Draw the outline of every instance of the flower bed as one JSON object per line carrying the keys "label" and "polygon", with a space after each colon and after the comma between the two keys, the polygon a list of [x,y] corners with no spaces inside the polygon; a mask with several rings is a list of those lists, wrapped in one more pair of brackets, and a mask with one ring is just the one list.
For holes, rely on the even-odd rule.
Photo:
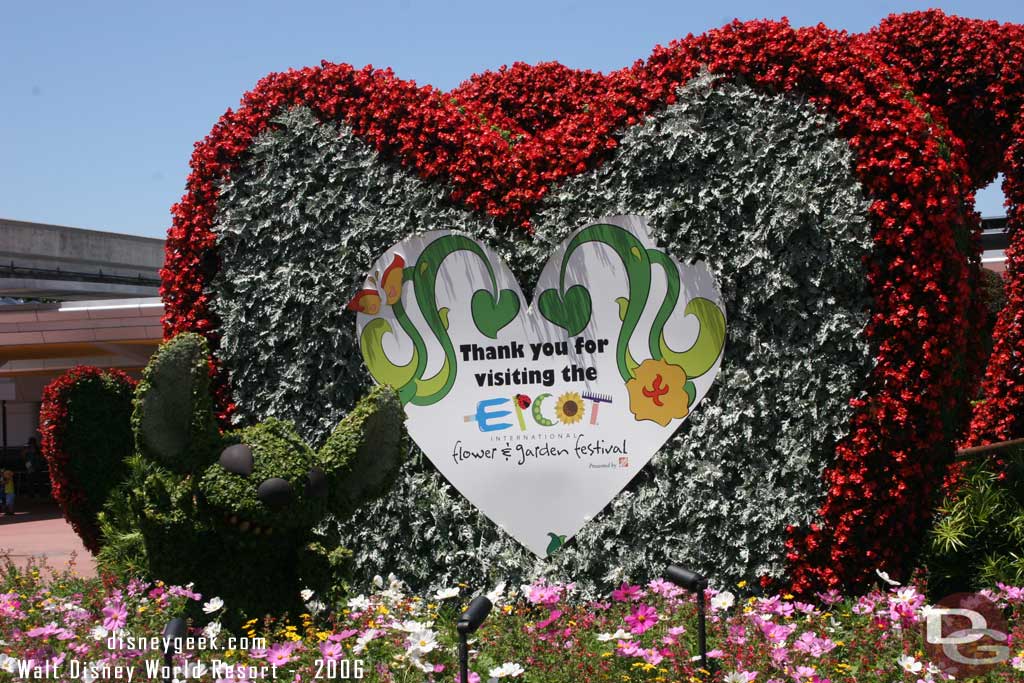
{"label": "flower bed", "polygon": [[[925,654],[921,626],[929,607],[919,587],[886,584],[853,601],[833,592],[818,595],[814,605],[786,595],[740,598],[728,591],[709,590],[709,670],[703,670],[696,654],[695,597],[658,578],[642,586],[626,582],[602,600],[584,600],[572,585],[536,583],[515,588],[497,587],[488,595],[496,605],[489,618],[471,639],[470,681],[509,679],[549,683],[587,681],[720,681],[728,683],[950,681]],[[218,624],[224,601],[195,593],[191,588],[134,580],[121,586],[52,573],[32,565],[21,571],[8,563],[0,580],[0,675],[27,676],[31,667],[51,664],[58,680],[126,679],[129,666],[136,680],[162,677],[160,644],[143,640],[161,637],[165,624],[189,605],[203,610],[188,632],[199,648],[174,658],[176,680],[312,680],[324,678],[414,682],[457,681],[456,620],[471,591],[462,585],[421,597],[408,593],[400,579],[375,577],[375,591],[329,608],[307,591],[304,596],[309,613],[247,622],[240,633],[230,634]],[[1001,585],[982,594],[1004,611],[1013,628],[1008,640],[1013,656],[973,681],[1018,681],[1024,668],[1024,622],[1024,589]],[[732,589],[742,594],[745,584]]]}

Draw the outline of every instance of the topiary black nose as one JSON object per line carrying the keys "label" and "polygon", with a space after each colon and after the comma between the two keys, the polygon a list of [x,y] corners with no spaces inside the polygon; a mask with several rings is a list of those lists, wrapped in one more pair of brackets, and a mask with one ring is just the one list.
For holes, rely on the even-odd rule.
{"label": "topiary black nose", "polygon": [[236,444],[224,449],[220,455],[219,460],[219,464],[227,471],[244,476],[248,476],[252,473],[254,462],[251,447],[245,444]]}
{"label": "topiary black nose", "polygon": [[292,488],[289,482],[283,479],[274,477],[266,480],[259,485],[257,492],[257,496],[260,501],[269,508],[273,510],[279,510],[287,506],[293,500],[293,493]]}

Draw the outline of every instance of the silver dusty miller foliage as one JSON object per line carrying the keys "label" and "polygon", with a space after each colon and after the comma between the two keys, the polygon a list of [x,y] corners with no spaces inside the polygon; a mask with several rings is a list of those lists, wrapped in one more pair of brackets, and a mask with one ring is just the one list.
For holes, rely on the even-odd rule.
{"label": "silver dusty miller foliage", "polygon": [[380,156],[341,125],[322,123],[303,107],[287,111],[253,144],[246,161],[221,191],[217,228],[222,267],[211,292],[223,335],[221,358],[229,369],[241,421],[273,416],[294,421],[304,437],[316,445],[371,383],[359,353],[353,314],[343,310],[373,262],[389,246],[414,233],[443,228],[465,232],[486,243],[504,258],[529,294],[551,249],[584,223],[606,215],[634,214],[646,217],[656,238],[679,260],[707,260],[717,279],[728,314],[728,334],[721,372],[710,394],[626,490],[550,560],[538,560],[481,515],[417,452],[392,491],[339,530],[363,577],[394,571],[416,587],[435,589],[462,581],[479,587],[503,578],[518,580],[540,575],[577,582],[584,590],[598,590],[623,576],[638,580],[656,577],[670,560],[701,570],[721,583],[783,574],[785,525],[810,523],[824,496],[821,474],[849,423],[850,404],[873,365],[863,333],[869,307],[863,259],[872,249],[866,199],[852,171],[853,155],[830,122],[809,104],[728,82],[715,84],[705,73],[683,88],[677,103],[624,132],[615,155],[595,170],[554,186],[534,216],[532,239],[451,204],[444,184],[425,182]]}

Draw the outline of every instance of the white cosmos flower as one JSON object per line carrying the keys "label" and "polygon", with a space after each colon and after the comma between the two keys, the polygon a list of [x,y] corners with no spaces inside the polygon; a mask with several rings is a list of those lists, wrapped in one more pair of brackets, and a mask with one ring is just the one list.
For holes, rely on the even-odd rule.
{"label": "white cosmos flower", "polygon": [[373,586],[379,589],[383,588],[384,582],[384,578],[379,575],[375,575],[372,580]]}
{"label": "white cosmos flower", "polygon": [[902,585],[897,581],[893,580],[888,574],[888,573],[878,569],[875,569],[876,573],[883,581],[892,586],[897,586]]}
{"label": "white cosmos flower", "polygon": [[359,612],[365,611],[370,605],[370,600],[361,594],[356,597],[348,600],[347,604],[350,609]]}
{"label": "white cosmos flower", "polygon": [[220,633],[222,629],[220,622],[215,621],[206,625],[203,630],[204,635],[211,640],[215,640]]}
{"label": "white cosmos flower", "polygon": [[436,592],[434,597],[438,600],[444,600],[453,598],[458,597],[460,591],[458,587],[454,587],[452,588],[445,588],[441,589]]}
{"label": "white cosmos flower", "polygon": [[300,591],[300,596],[303,602],[308,602],[312,599],[314,595],[314,591],[308,588],[306,588]]}
{"label": "white cosmos flower", "polygon": [[434,650],[437,646],[437,634],[433,631],[429,629],[412,633],[409,639],[410,645],[408,649],[410,653],[425,654]]}
{"label": "white cosmos flower", "polygon": [[718,611],[727,610],[733,606],[735,602],[735,595],[728,591],[724,591],[711,598],[710,604],[713,611]]}
{"label": "white cosmos flower", "polygon": [[101,625],[96,625],[90,630],[90,634],[93,639],[98,641],[107,638],[108,634],[108,630]]}
{"label": "white cosmos flower", "polygon": [[317,600],[313,600],[306,603],[307,608],[309,609],[311,613],[315,615],[321,612],[326,609],[326,605],[324,602]]}
{"label": "white cosmos flower", "polygon": [[612,640],[621,640],[630,638],[630,633],[620,628],[614,633],[602,633],[597,636],[597,640],[601,642],[608,642]]}
{"label": "white cosmos flower", "polygon": [[5,654],[0,653],[0,670],[12,673],[14,672],[17,666],[17,661]]}
{"label": "white cosmos flower", "polygon": [[923,664],[915,659],[914,657],[904,654],[899,657],[897,661],[898,663],[904,671],[915,674],[921,672],[923,668]]}
{"label": "white cosmos flower", "polygon": [[376,637],[378,632],[374,629],[369,629],[357,638],[356,644],[353,648],[353,653],[358,654],[365,650],[368,643]]}
{"label": "white cosmos flower", "polygon": [[416,654],[410,651],[409,656],[409,660],[410,664],[425,673],[434,673],[434,666],[432,663],[424,661]]}
{"label": "white cosmos flower", "polygon": [[223,608],[224,604],[223,600],[218,597],[213,597],[208,602],[204,603],[202,609],[204,613],[211,614]]}
{"label": "white cosmos flower", "polygon": [[506,582],[502,581],[490,592],[486,594],[487,599],[494,605],[498,605],[502,601],[506,587]]}
{"label": "white cosmos flower", "polygon": [[498,679],[503,678],[514,678],[523,674],[524,670],[522,666],[517,663],[507,662],[501,666],[490,670],[487,674],[492,678]]}
{"label": "white cosmos flower", "polygon": [[80,680],[84,683],[94,683],[98,678],[93,669],[91,664],[86,663],[82,665]]}
{"label": "white cosmos flower", "polygon": [[409,633],[416,633],[427,630],[433,625],[433,622],[421,622],[412,620],[401,622],[395,622],[391,627],[397,630]]}

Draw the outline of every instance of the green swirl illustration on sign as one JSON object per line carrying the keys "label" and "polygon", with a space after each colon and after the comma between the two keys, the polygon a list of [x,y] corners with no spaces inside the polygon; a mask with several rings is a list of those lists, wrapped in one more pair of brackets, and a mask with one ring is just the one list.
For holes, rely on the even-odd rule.
{"label": "green swirl illustration on sign", "polygon": [[[536,309],[547,321],[563,329],[568,339],[581,334],[591,324],[593,307],[590,290],[582,283],[566,287],[570,261],[578,248],[589,243],[607,246],[620,260],[627,276],[627,296],[617,298],[620,323],[615,346],[617,369],[630,394],[630,408],[637,420],[652,420],[666,426],[670,420],[686,417],[697,396],[692,379],[712,369],[724,348],[726,316],[716,303],[700,296],[687,302],[684,314],[698,318],[700,333],[691,347],[682,351],[671,348],[663,331],[679,302],[681,287],[679,272],[671,257],[662,250],[646,247],[632,232],[617,225],[600,223],[583,228],[569,241],[560,260],[559,286],[539,292]],[[412,342],[413,350],[410,360],[401,366],[390,359],[384,349],[384,336],[396,333],[389,318],[375,317],[363,326],[359,344],[367,367],[377,383],[395,386],[403,403],[421,406],[432,405],[447,396],[456,379],[458,359],[449,331],[448,308],[438,306],[436,293],[439,277],[453,278],[458,274],[442,272],[446,258],[458,252],[467,252],[481,259],[489,277],[491,288],[475,290],[469,302],[472,321],[478,331],[491,340],[521,313],[520,295],[512,289],[499,289],[494,265],[482,247],[468,236],[446,233],[425,245],[414,264],[407,266],[403,257],[397,254],[383,274],[369,278],[375,289],[363,289],[350,301],[349,308],[376,317],[384,305],[390,306],[395,320]],[[628,348],[650,297],[654,269],[660,269],[666,280],[666,291],[647,335],[650,358],[637,363]],[[423,377],[429,364],[426,336],[431,334],[445,354],[441,368],[431,376]],[[411,283],[415,301],[425,329],[421,330],[409,316],[401,294],[406,283]],[[457,291],[461,283],[451,281],[450,286]]]}
{"label": "green swirl illustration on sign", "polygon": [[[397,389],[403,404],[430,405],[443,399],[451,389],[456,375],[456,358],[448,331],[448,309],[436,307],[436,284],[444,259],[461,250],[478,255],[486,267],[493,286],[493,292],[481,289],[474,293],[471,300],[472,317],[479,331],[489,338],[496,338],[498,332],[515,318],[521,308],[517,293],[508,289],[499,291],[491,263],[478,244],[468,237],[452,234],[438,238],[425,248],[413,266],[404,267],[404,260],[398,255],[381,278],[387,301],[400,325],[413,342],[414,348],[412,359],[405,365],[397,365],[388,358],[383,348],[383,335],[394,332],[390,322],[383,318],[376,318],[366,325],[360,338],[360,346],[364,360],[371,374],[378,383],[392,385]],[[429,330],[440,344],[445,356],[443,367],[430,378],[423,378],[427,365],[427,351],[423,336],[408,316],[401,299],[404,282],[412,282],[417,306]],[[349,308],[372,315],[380,311],[380,298],[376,291],[363,289],[349,304]],[[395,285],[388,278],[400,278]]]}

